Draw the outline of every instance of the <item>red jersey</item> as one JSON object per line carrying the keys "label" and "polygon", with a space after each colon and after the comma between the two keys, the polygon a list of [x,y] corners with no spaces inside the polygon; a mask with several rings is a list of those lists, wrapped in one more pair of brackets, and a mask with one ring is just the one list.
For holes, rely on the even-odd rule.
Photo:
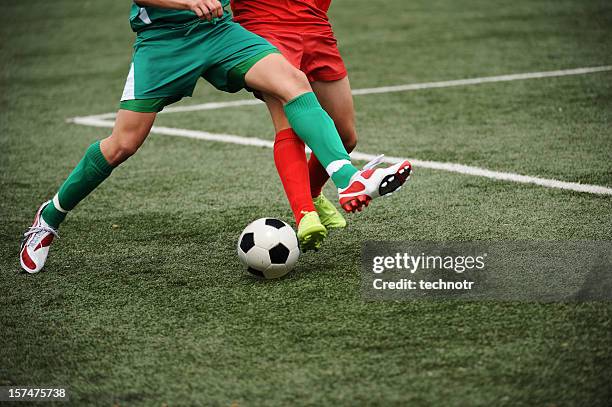
{"label": "red jersey", "polygon": [[306,29],[313,26],[325,26],[329,27],[329,23],[327,13],[331,0],[231,0],[231,7],[235,21],[246,27],[254,25],[264,26],[268,26],[277,28],[284,25],[293,28]]}

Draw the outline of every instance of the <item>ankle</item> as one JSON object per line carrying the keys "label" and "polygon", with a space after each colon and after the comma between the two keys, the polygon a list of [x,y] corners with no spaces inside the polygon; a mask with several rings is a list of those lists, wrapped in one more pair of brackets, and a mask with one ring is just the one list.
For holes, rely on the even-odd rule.
{"label": "ankle", "polygon": [[51,227],[55,229],[58,229],[61,223],[65,218],[67,214],[56,209],[52,201],[51,201],[42,209],[41,214],[42,220],[46,223]]}

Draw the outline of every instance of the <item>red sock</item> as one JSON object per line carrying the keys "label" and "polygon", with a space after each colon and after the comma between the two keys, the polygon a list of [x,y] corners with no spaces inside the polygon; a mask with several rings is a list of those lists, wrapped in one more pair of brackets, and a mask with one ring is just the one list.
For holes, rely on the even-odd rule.
{"label": "red sock", "polygon": [[318,197],[322,192],[323,187],[330,177],[325,169],[320,163],[314,154],[311,154],[310,158],[308,162],[308,170],[309,172],[311,197],[314,198]]}
{"label": "red sock", "polygon": [[274,146],[274,158],[276,167],[298,226],[304,212],[315,211],[310,192],[310,186],[308,165],[306,160],[305,147],[304,143],[291,128],[279,131],[276,135]]}

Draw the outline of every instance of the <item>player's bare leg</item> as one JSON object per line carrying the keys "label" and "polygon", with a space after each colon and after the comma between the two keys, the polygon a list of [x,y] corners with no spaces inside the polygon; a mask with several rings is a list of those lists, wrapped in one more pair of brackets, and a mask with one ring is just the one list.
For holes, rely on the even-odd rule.
{"label": "player's bare leg", "polygon": [[[310,83],[324,109],[329,113],[335,123],[344,145],[349,153],[355,148],[358,139],[355,124],[355,117],[352,93],[348,76],[336,81],[318,81]],[[363,194],[363,191],[353,191],[345,195],[350,199],[351,195],[356,197],[367,205],[370,199],[376,196],[387,195],[401,188],[402,184],[409,178],[412,169],[410,164],[406,161],[384,169],[372,169],[363,173],[374,176],[361,180],[373,185],[379,183],[378,188],[373,188],[369,194]],[[311,184],[314,188],[313,193],[313,198],[328,178],[326,173],[314,155],[309,162]],[[359,210],[352,201],[351,206],[343,209],[352,211]],[[375,166],[377,162],[372,162],[367,167]],[[361,181],[355,180],[356,185]],[[315,197],[315,207],[317,202]]]}
{"label": "player's bare leg", "polygon": [[[352,152],[357,144],[357,133],[355,125],[355,117],[353,101],[349,79],[345,77],[335,81],[317,81],[310,83],[322,106],[333,120],[347,152]],[[321,218],[322,223],[328,228],[342,228],[346,226],[346,221],[336,208],[325,196],[322,192],[322,188],[329,179],[329,175],[313,153],[308,162],[310,183],[313,202]]]}
{"label": "player's bare leg", "polygon": [[85,155],[60,188],[52,200],[43,203],[39,208],[36,213],[33,225],[25,232],[20,251],[20,262],[23,269],[29,273],[37,273],[44,267],[53,238],[58,237],[57,230],[68,211],[72,209],[110,175],[111,170],[132,156],[143,143],[148,135],[155,118],[156,113],[141,113],[124,110],[119,110],[112,134],[103,141],[92,144],[87,150]]}
{"label": "player's bare leg", "polygon": [[333,121],[320,105],[304,73],[295,68],[279,54],[271,54],[258,61],[247,73],[245,79],[247,86],[277,98],[281,102],[290,125],[305,143],[311,148],[338,188],[340,204],[345,211],[352,212],[361,210],[374,198],[389,194],[400,188],[409,177],[411,170],[410,162],[406,161],[387,168],[373,168],[380,162],[376,160],[366,165],[361,172],[352,165],[348,154],[343,146]]}
{"label": "player's bare leg", "polygon": [[248,86],[263,93],[274,97],[280,101],[283,106],[295,98],[312,91],[310,84],[307,79],[305,74],[293,66],[280,54],[270,54],[259,61],[245,74],[245,81]]}
{"label": "player's bare leg", "polygon": [[[279,54],[274,54],[266,57],[253,66],[246,74],[245,81],[249,87],[256,89],[262,92],[270,111],[276,132],[278,136],[275,145],[275,160],[278,164],[283,159],[281,150],[283,143],[293,143],[298,142],[297,138],[291,136],[291,124],[284,111],[284,105],[307,94],[311,94],[312,90],[306,76],[288,62]],[[295,171],[291,171],[291,177],[280,176],[286,191],[294,188],[303,189],[302,193],[289,193],[288,197],[292,199],[296,197],[299,202],[291,202],[298,224],[298,238],[303,249],[318,249],[327,235],[327,230],[322,224],[310,198],[307,165],[302,146],[301,153],[294,158],[293,164],[297,167]],[[300,208],[300,202],[304,205],[304,214]],[[296,149],[286,149],[290,151]],[[341,152],[347,155],[345,151]]]}
{"label": "player's bare leg", "polygon": [[347,152],[351,152],[356,146],[358,138],[355,123],[355,117],[353,100],[350,83],[348,77],[335,81],[315,81],[310,84],[321,105],[333,120]]}
{"label": "player's bare leg", "polygon": [[[321,223],[326,229],[335,228],[342,228],[346,226],[346,221],[334,205],[321,193],[322,185],[330,178],[325,169],[319,163],[314,154],[310,155],[310,161],[306,160],[303,143],[292,130],[284,112],[282,103],[274,97],[263,95],[271,116],[276,131],[275,148],[275,163],[291,207],[294,212],[298,225],[303,211],[316,211]],[[312,173],[311,166],[314,159],[315,177],[319,176],[316,184],[322,183],[316,195],[312,194],[313,181],[310,177]],[[324,172],[324,177],[319,172]]]}
{"label": "player's bare leg", "polygon": [[265,102],[271,117],[276,134],[277,133],[285,129],[291,128],[288,120],[283,109],[283,104],[279,100],[272,96],[268,95],[263,95],[264,101]]}
{"label": "player's bare leg", "polygon": [[277,99],[268,95],[263,95],[269,110],[275,130],[274,158],[277,169],[296,221],[298,238],[302,251],[315,250],[319,249],[327,235],[327,229],[322,223],[317,212],[310,194],[310,185],[308,173],[308,164],[306,159],[304,143],[292,130],[284,112],[282,103]]}
{"label": "player's bare leg", "polygon": [[126,110],[119,110],[117,114],[115,123],[112,134],[107,138],[102,140],[100,144],[101,151],[110,164],[115,167],[122,163],[135,153],[139,149],[146,139],[148,135],[156,117],[156,113],[143,113]]}

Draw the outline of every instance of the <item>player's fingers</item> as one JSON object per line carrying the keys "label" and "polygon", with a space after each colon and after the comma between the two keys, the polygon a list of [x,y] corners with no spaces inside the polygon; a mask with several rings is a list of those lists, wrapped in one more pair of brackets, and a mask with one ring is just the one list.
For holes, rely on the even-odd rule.
{"label": "player's fingers", "polygon": [[216,11],[216,16],[217,18],[221,18],[223,15],[223,9],[220,5],[215,11]]}
{"label": "player's fingers", "polygon": [[217,0],[208,0],[207,5],[213,17],[218,18],[222,16],[223,12],[221,3]]}
{"label": "player's fingers", "polygon": [[202,7],[204,14],[204,16],[207,21],[211,21],[213,18],[213,16],[210,9],[209,9],[207,5],[205,5]]}
{"label": "player's fingers", "polygon": [[198,8],[200,12],[200,19],[209,21],[211,20],[211,16],[209,10],[204,6],[199,6]]}
{"label": "player's fingers", "polygon": [[209,21],[213,20],[212,19],[212,16],[206,1],[204,0],[200,0],[195,4],[194,9],[194,10],[200,19],[205,19]]}
{"label": "player's fingers", "polygon": [[211,20],[212,22],[213,17],[212,12],[211,14],[210,10],[206,10],[205,15],[205,19],[210,22]]}
{"label": "player's fingers", "polygon": [[201,9],[197,6],[193,6],[191,10],[196,14],[198,18],[202,19],[204,15]]}
{"label": "player's fingers", "polygon": [[224,12],[221,2],[217,1],[215,1],[216,5],[216,7],[215,9],[217,18],[221,18],[222,17]]}

